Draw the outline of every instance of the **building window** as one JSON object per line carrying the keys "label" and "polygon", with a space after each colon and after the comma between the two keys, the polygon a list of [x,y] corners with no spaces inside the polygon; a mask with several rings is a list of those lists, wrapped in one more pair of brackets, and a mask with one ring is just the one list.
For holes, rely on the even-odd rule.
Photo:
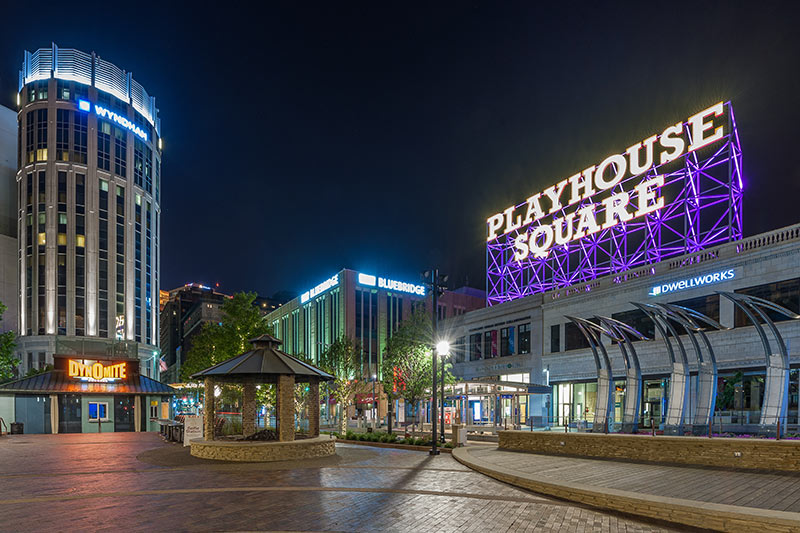
{"label": "building window", "polygon": [[40,109],[36,111],[36,144],[35,161],[47,161],[47,109]]}
{"label": "building window", "polygon": [[97,130],[97,165],[99,169],[110,171],[111,136],[112,127],[110,123],[98,119]]}
{"label": "building window", "polygon": [[108,402],[89,402],[89,421],[108,421]]}
{"label": "building window", "polygon": [[484,336],[483,355],[485,359],[492,358],[497,356],[497,330],[492,330],[484,332]]}
{"label": "building window", "polygon": [[500,356],[508,356],[514,354],[514,327],[501,328],[500,332]]}
{"label": "building window", "polygon": [[114,138],[115,168],[114,172],[119,176],[126,177],[127,155],[127,133],[122,129],[115,127],[114,130]]}
{"label": "building window", "polygon": [[70,157],[69,151],[70,119],[71,114],[69,110],[61,109],[57,109],[56,150],[56,159],[60,161],[69,161]]}
{"label": "building window", "polygon": [[73,142],[72,161],[85,164],[87,161],[87,140],[88,132],[87,121],[88,119],[86,113],[81,113],[77,112],[73,112]]}
{"label": "building window", "polygon": [[469,360],[474,361],[480,360],[482,356],[481,334],[478,333],[470,335],[470,344],[469,351],[470,355]]}
{"label": "building window", "polygon": [[565,351],[580,349],[589,348],[589,343],[575,323],[569,322],[564,324],[565,342]]}
{"label": "building window", "polygon": [[[612,314],[612,318],[624,323],[650,339],[654,338],[655,332],[655,326],[651,319],[640,309],[633,310]],[[626,332],[626,336],[634,343],[640,339]],[[716,315],[719,316],[718,297],[717,298],[717,308]],[[705,298],[701,298],[700,300],[705,300]]]}
{"label": "building window", "polygon": [[550,353],[557,353],[561,351],[561,341],[560,336],[561,328],[560,324],[552,324],[550,330]]}
{"label": "building window", "polygon": [[[786,308],[795,313],[800,313],[800,278],[796,278],[788,280],[736,290],[735,293],[757,297],[767,300]],[[734,326],[738,327],[752,325],[752,321],[736,306]],[[774,311],[764,309],[764,311],[774,322],[788,320],[790,319]]]}
{"label": "building window", "polygon": [[530,346],[531,326],[528,322],[528,324],[522,324],[518,326],[519,348],[519,354],[526,354],[530,353]]}

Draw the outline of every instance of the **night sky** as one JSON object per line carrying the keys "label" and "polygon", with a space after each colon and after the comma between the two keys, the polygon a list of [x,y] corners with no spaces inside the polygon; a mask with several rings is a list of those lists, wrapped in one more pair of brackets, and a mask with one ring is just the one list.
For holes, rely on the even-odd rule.
{"label": "night sky", "polygon": [[258,10],[222,7],[236,3],[177,6],[172,3],[105,2],[98,4],[36,4],[26,14],[20,1],[3,8],[0,36],[0,103],[13,108],[23,51],[51,45],[91,51],[129,71],[157,100],[163,130],[161,288],[167,289],[193,281],[219,285],[222,291],[254,290],[266,296],[280,290],[305,291],[344,267],[414,282],[421,271],[435,266],[451,275],[451,285],[485,286],[485,218],[719,101],[731,100],[738,123],[746,173],[744,233],[750,235],[799,221],[800,169],[797,160],[800,82],[800,35],[797,3],[758,2],[656,3],[609,7],[573,1],[566,9],[533,2],[515,5],[460,2],[447,6],[347,2],[262,4]]}

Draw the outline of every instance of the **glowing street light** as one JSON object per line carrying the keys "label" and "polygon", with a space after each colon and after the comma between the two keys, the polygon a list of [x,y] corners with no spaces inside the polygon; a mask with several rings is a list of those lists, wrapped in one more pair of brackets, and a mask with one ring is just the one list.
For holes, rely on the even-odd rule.
{"label": "glowing street light", "polygon": [[446,340],[440,340],[436,345],[437,354],[441,357],[445,357],[445,356],[449,355],[450,349],[450,343]]}

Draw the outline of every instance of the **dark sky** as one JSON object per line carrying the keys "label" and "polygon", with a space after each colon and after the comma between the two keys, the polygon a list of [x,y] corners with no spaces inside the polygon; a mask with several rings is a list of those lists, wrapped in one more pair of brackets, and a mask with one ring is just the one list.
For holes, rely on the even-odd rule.
{"label": "dark sky", "polygon": [[486,217],[719,101],[731,100],[739,126],[746,179],[744,231],[749,235],[800,221],[797,205],[800,183],[797,159],[800,82],[800,19],[796,2],[654,2],[609,6],[575,1],[563,9],[543,3],[460,2],[446,6],[348,2],[260,4],[252,9],[230,4],[105,2],[48,8],[37,3],[34,14],[4,8],[0,37],[0,103],[12,107],[23,52],[51,44],[91,51],[129,71],[158,100],[164,140],[162,218],[162,289],[193,281],[219,284],[222,291],[255,290],[267,296],[279,290],[304,291],[345,267],[414,282],[419,271],[435,266],[451,274],[451,285],[484,286]]}

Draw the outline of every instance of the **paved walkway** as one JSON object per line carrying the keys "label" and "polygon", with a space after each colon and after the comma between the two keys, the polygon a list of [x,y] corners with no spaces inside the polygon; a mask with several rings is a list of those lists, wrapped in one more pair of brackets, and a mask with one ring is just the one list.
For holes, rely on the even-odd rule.
{"label": "paved walkway", "polygon": [[0,438],[0,531],[265,531],[412,531],[416,533],[458,531],[476,532],[547,531],[676,531],[665,527],[554,500],[503,484],[462,466],[448,454],[430,458],[426,453],[338,444],[336,457],[287,463],[260,463],[234,464],[196,459],[179,445],[163,443],[157,434],[110,433],[71,435],[17,435]]}
{"label": "paved walkway", "polygon": [[668,466],[614,461],[551,456],[499,450],[493,446],[476,446],[468,448],[470,455],[480,460],[505,468],[512,469],[520,475],[529,474],[557,483],[562,482],[627,491],[664,497],[687,499],[696,501],[780,511],[800,512],[800,473],[755,473],[683,466]]}

